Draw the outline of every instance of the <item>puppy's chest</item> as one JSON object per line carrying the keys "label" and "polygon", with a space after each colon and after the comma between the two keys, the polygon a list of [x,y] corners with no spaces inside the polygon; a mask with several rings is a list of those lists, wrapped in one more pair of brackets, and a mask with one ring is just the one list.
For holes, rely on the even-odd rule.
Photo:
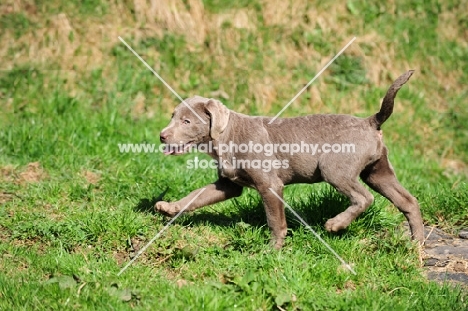
{"label": "puppy's chest", "polygon": [[219,167],[218,172],[221,177],[230,179],[232,181],[240,185],[255,188],[254,185],[255,185],[251,176],[244,169],[237,167],[238,163],[230,163],[232,161],[222,160]]}

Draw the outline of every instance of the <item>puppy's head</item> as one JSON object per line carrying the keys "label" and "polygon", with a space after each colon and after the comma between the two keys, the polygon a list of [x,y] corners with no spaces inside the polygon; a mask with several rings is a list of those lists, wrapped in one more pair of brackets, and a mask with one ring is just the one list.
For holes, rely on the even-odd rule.
{"label": "puppy's head", "polygon": [[160,132],[160,141],[166,145],[164,153],[167,155],[171,154],[174,155],[185,153],[190,147],[207,143],[212,140],[217,140],[227,126],[229,118],[229,110],[218,100],[196,96],[187,99],[176,107],[169,125]]}

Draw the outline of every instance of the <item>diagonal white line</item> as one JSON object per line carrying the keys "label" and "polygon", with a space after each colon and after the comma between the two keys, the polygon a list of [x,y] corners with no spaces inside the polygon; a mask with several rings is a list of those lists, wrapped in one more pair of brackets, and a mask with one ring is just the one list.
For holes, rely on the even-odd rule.
{"label": "diagonal white line", "polygon": [[298,92],[296,96],[293,97],[290,101],[274,118],[270,120],[269,124],[273,123],[292,103],[293,102],[317,79],[328,67],[330,65],[351,45],[357,37],[353,37],[353,39],[341,50],[320,70],[312,80],[310,80],[308,84]]}
{"label": "diagonal white line", "polygon": [[124,39],[119,36],[120,41],[143,63],[169,90],[183,103],[191,110],[191,112],[195,114],[200,120],[203,124],[206,124],[206,121],[205,121],[194,111],[192,107],[189,106],[167,82],[150,66],[140,57],[138,53],[137,53],[128,45]]}
{"label": "diagonal white line", "polygon": [[161,236],[161,235],[178,217],[187,209],[189,205],[203,193],[206,189],[207,188],[201,188],[200,191],[192,200],[173,217],[152,239],[141,249],[140,250],[131,261],[127,263],[125,267],[121,269],[117,276],[119,276],[137,259],[154,241]]}
{"label": "diagonal white line", "polygon": [[313,233],[318,240],[325,245],[332,254],[349,270],[355,275],[356,275],[356,273],[349,264],[348,264],[335,252],[331,246],[324,241],[319,234],[318,234],[300,217],[283,199],[271,188],[268,189],[293,213],[295,217],[299,219],[302,224]]}

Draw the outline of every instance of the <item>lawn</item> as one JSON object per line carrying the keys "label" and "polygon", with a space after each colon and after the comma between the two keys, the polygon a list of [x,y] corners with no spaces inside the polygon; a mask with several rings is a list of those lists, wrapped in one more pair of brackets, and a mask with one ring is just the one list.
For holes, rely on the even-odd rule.
{"label": "lawn", "polygon": [[333,58],[354,36],[356,40],[283,114],[288,117],[316,113],[343,113],[366,117],[378,111],[382,97],[394,78],[411,68],[416,72],[398,94],[393,115],[383,126],[384,139],[399,180],[419,200],[425,223],[453,234],[468,226],[468,37],[467,1],[426,1],[408,0],[383,3],[376,1],[253,1],[183,0],[148,1],[138,0],[93,0],[79,1],[5,0],[0,6],[0,272],[0,310],[130,310],[441,310],[468,310],[468,290],[463,286],[426,280],[420,258],[420,250],[409,238],[403,227],[404,218],[389,201],[376,193],[373,205],[341,234],[328,234],[324,229],[324,222],[349,206],[348,200],[326,184],[287,186],[284,198],[358,274],[352,275],[291,213],[287,212],[289,230],[284,248],[277,252],[268,246],[270,236],[260,197],[254,190],[246,189],[242,196],[180,217],[121,274],[117,273],[171,220],[152,211],[154,203],[162,197],[173,201],[217,179],[215,169],[188,169],[187,161],[194,158],[209,159],[203,153],[169,157],[158,152],[121,153],[118,144],[159,144],[159,131],[169,123],[172,110],[180,102],[117,37],[122,37],[183,98],[196,95],[219,98],[230,109],[247,114],[273,116]]}

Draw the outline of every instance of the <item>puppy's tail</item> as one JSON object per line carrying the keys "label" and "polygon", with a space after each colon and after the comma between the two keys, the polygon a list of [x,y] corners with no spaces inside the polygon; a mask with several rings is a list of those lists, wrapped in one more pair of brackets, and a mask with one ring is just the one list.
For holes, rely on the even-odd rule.
{"label": "puppy's tail", "polygon": [[409,70],[394,81],[394,82],[388,90],[382,102],[381,108],[378,113],[371,117],[371,122],[375,125],[377,129],[380,129],[380,126],[389,118],[393,111],[394,103],[394,99],[400,88],[407,82],[414,72],[414,70]]}

